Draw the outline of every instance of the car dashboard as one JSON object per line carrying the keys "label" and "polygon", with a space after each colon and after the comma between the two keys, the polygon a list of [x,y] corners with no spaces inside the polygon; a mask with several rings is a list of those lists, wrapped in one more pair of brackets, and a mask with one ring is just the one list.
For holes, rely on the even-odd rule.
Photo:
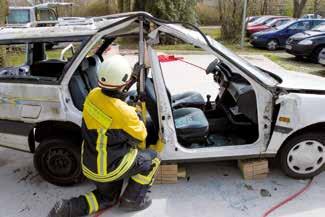
{"label": "car dashboard", "polygon": [[206,70],[207,74],[212,73],[214,78],[214,81],[219,84],[220,90],[218,96],[216,100],[216,104],[221,106],[227,115],[230,120],[235,123],[242,124],[246,123],[249,124],[257,124],[257,112],[256,95],[252,86],[249,82],[240,75],[232,71],[226,64],[219,60],[215,60],[210,64]]}

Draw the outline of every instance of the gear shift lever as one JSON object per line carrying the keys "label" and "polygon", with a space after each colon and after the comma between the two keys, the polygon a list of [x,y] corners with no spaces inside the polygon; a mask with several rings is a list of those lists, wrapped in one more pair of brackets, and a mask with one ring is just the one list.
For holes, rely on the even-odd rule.
{"label": "gear shift lever", "polygon": [[208,94],[206,97],[207,97],[206,108],[206,110],[211,110],[212,109],[212,105],[210,99],[211,99],[211,95]]}

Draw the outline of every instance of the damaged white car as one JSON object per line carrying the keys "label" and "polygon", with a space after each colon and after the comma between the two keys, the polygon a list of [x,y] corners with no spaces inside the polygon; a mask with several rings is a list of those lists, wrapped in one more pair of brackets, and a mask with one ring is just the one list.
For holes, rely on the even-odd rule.
{"label": "damaged white car", "polygon": [[[325,79],[310,75],[277,71],[265,71],[250,64],[193,26],[163,21],[143,12],[136,12],[103,17],[91,25],[74,25],[52,27],[21,29],[0,29],[0,45],[27,45],[23,50],[27,52],[26,61],[18,67],[9,66],[0,70],[0,145],[33,153],[35,166],[45,180],[58,185],[67,185],[75,183],[82,179],[80,167],[80,148],[82,140],[80,130],[83,102],[89,91],[97,86],[96,73],[103,58],[103,53],[118,38],[136,37],[139,43],[138,49],[139,53],[132,83],[138,88],[136,92],[130,90],[126,99],[131,105],[142,101],[143,109],[147,107],[146,123],[149,134],[147,141],[148,146],[158,150],[165,161],[188,161],[277,157],[284,172],[291,177],[302,179],[312,177],[321,172],[325,158],[325,114],[323,110],[325,103]],[[161,35],[169,35],[207,51],[216,58],[206,68],[207,75],[216,86],[217,98],[207,101],[197,92],[187,92],[176,95],[169,91],[165,83],[161,65],[155,49]],[[43,45],[50,42],[67,45],[57,57],[49,55]]]}

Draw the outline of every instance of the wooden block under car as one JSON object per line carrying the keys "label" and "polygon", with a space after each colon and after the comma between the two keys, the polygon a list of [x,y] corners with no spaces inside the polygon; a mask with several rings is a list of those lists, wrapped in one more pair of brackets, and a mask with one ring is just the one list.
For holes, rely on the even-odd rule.
{"label": "wooden block under car", "polygon": [[264,159],[250,159],[248,160],[238,160],[238,166],[240,169],[244,179],[250,180],[251,179],[261,179],[266,178],[269,172],[268,164],[268,160]]}
{"label": "wooden block under car", "polygon": [[160,166],[155,177],[155,184],[173,184],[177,183],[178,177],[178,165],[176,164],[170,164],[166,165],[160,165]]}

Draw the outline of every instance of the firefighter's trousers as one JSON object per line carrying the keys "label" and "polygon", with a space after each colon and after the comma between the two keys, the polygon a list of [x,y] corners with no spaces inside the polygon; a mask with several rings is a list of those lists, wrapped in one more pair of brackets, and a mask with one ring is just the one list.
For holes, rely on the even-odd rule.
{"label": "firefighter's trousers", "polygon": [[160,164],[160,160],[157,156],[156,152],[148,149],[141,151],[139,150],[133,166],[131,169],[118,179],[111,182],[102,183],[95,181],[96,189],[82,196],[77,197],[70,200],[72,205],[71,210],[72,215],[77,217],[82,216],[88,215],[96,212],[100,210],[108,208],[117,204],[120,196],[123,185],[123,181],[127,179],[128,184],[122,196],[127,199],[133,201],[139,201],[143,200],[147,192],[153,183],[155,174]]}

